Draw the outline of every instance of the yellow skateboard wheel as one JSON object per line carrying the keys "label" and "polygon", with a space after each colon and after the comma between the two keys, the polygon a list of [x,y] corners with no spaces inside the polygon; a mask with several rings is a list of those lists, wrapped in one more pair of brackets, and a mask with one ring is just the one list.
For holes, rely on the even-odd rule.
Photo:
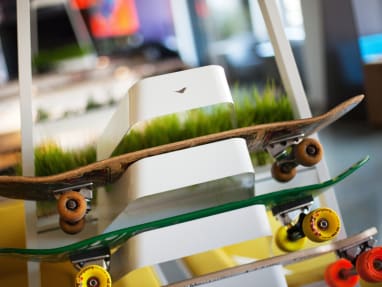
{"label": "yellow skateboard wheel", "polygon": [[83,230],[86,222],[84,218],[74,223],[72,222],[68,222],[61,218],[60,217],[59,223],[60,227],[65,233],[70,234],[76,234]]}
{"label": "yellow skateboard wheel", "polygon": [[296,168],[294,167],[287,167],[287,165],[279,164],[276,162],[274,162],[272,166],[271,171],[272,177],[276,180],[280,182],[287,182],[294,178],[296,174]]}
{"label": "yellow skateboard wheel", "polygon": [[87,203],[85,199],[79,192],[73,191],[69,191],[62,194],[57,202],[57,209],[60,216],[64,221],[75,223],[82,219],[85,215],[87,210]]}
{"label": "yellow skateboard wheel", "polygon": [[303,237],[297,240],[291,241],[288,237],[288,227],[286,226],[281,226],[277,231],[275,237],[275,241],[278,248],[285,252],[291,252],[299,250],[303,248],[306,242],[306,237]]}
{"label": "yellow skateboard wheel", "polygon": [[341,226],[339,217],[335,211],[329,208],[319,208],[312,211],[306,215],[303,221],[302,226],[304,234],[312,241],[317,242],[322,242],[330,240],[334,238],[338,235]]}
{"label": "yellow skateboard wheel", "polygon": [[295,159],[298,164],[305,166],[312,166],[320,162],[323,156],[323,148],[321,144],[316,140],[311,138],[307,138],[302,141],[302,142],[295,146],[293,150]]}
{"label": "yellow skateboard wheel", "polygon": [[76,277],[76,287],[111,287],[112,283],[111,278],[109,274],[105,269],[100,266],[96,265],[90,265],[81,269],[78,273]]}

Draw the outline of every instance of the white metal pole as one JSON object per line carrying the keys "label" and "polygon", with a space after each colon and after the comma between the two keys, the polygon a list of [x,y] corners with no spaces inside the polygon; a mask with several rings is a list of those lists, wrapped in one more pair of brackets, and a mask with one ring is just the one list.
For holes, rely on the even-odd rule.
{"label": "white metal pole", "polygon": [[[31,36],[30,13],[30,2],[23,0],[17,0],[17,22],[18,56],[19,80],[20,107],[21,127],[22,171],[23,169],[23,175],[32,176],[35,174],[34,163],[33,127],[32,102],[32,85]],[[32,248],[36,247],[36,228],[37,224],[36,211],[36,206],[34,202],[25,202],[26,248]],[[28,278],[29,286],[40,286],[40,275],[39,264],[35,263],[28,263]]]}
{"label": "white metal pole", "polygon": [[283,84],[291,102],[295,116],[301,118],[310,117],[311,113],[310,109],[303,86],[298,70],[292,51],[290,44],[286,36],[277,4],[275,0],[258,0],[259,6],[261,10],[274,51],[277,65]]}
{"label": "white metal pole", "polygon": [[[301,118],[311,117],[312,115],[306,95],[290,44],[286,36],[283,26],[279,10],[277,6],[276,0],[258,0],[259,4],[275,54],[275,57],[279,72],[285,89],[288,94],[288,97],[292,105],[293,111],[295,116]],[[331,191],[326,193],[320,197],[322,202],[335,210],[340,214],[338,203],[335,195],[333,189]],[[327,165],[325,160],[323,160],[315,166],[319,180],[320,181],[326,180],[330,177]],[[342,238],[346,236],[346,232],[343,227],[338,238]],[[315,135],[317,139],[319,137]]]}

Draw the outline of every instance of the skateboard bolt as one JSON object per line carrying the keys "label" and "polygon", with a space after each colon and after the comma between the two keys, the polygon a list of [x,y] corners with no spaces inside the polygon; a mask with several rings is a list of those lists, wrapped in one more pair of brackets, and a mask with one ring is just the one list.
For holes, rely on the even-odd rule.
{"label": "skateboard bolt", "polygon": [[317,154],[317,148],[313,145],[308,145],[306,149],[307,154],[311,156],[313,156]]}
{"label": "skateboard bolt", "polygon": [[328,229],[329,226],[329,222],[325,219],[320,219],[318,222],[318,226],[321,230],[325,230]]}
{"label": "skateboard bolt", "polygon": [[292,165],[287,163],[282,163],[284,164],[281,164],[280,168],[281,172],[285,173],[289,173],[293,168],[293,166]]}
{"label": "skateboard bolt", "polygon": [[373,265],[374,269],[377,269],[375,270],[381,271],[382,269],[382,260],[378,259],[377,259],[373,261]]}
{"label": "skateboard bolt", "polygon": [[341,269],[339,273],[339,277],[344,280],[346,280],[351,277],[354,276],[356,276],[358,274],[355,268],[350,268],[352,269]]}
{"label": "skateboard bolt", "polygon": [[68,210],[75,210],[78,206],[78,204],[76,200],[70,199],[66,202],[66,206]]}
{"label": "skateboard bolt", "polygon": [[99,285],[99,280],[95,277],[91,277],[87,282],[87,287],[98,287]]}

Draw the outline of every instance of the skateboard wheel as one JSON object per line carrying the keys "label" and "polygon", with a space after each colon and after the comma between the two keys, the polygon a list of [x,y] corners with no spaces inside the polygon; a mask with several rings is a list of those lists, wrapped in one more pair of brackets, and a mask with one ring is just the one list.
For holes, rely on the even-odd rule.
{"label": "skateboard wheel", "polygon": [[356,269],[358,273],[362,279],[368,282],[382,282],[382,247],[376,247],[368,251],[361,253],[357,259],[356,264]]}
{"label": "skateboard wheel", "polygon": [[359,280],[359,276],[353,272],[355,272],[353,264],[347,259],[342,258],[337,261],[329,265],[326,270],[324,276],[326,282],[329,287],[351,287],[356,286]]}
{"label": "skateboard wheel", "polygon": [[105,269],[100,266],[96,265],[90,265],[81,269],[76,276],[76,287],[111,287],[112,283],[111,278],[109,274]]}
{"label": "skateboard wheel", "polygon": [[303,220],[302,226],[304,234],[312,241],[317,242],[323,242],[332,239],[336,237],[340,230],[340,226],[341,226],[339,217],[335,211],[329,208],[319,208],[308,213]]}
{"label": "skateboard wheel", "polygon": [[68,222],[72,222],[74,223],[80,220],[85,216],[87,209],[87,203],[84,197],[78,192],[73,191],[69,191],[61,195],[57,203],[58,212],[61,218]]}
{"label": "skateboard wheel", "polygon": [[322,159],[323,155],[323,148],[321,144],[316,140],[311,138],[307,138],[302,141],[302,142],[295,146],[293,152],[297,163],[304,166],[312,166],[316,164]]}
{"label": "skateboard wheel", "polygon": [[276,162],[274,162],[272,166],[271,171],[272,177],[276,180],[280,182],[286,182],[291,180],[291,179],[295,177],[296,173],[296,168],[294,167],[292,167],[287,164],[279,164]]}
{"label": "skateboard wheel", "polygon": [[72,222],[68,222],[61,218],[60,217],[59,223],[60,227],[65,233],[73,235],[74,234],[76,234],[83,230],[86,222],[85,223],[85,218],[83,218],[80,220],[74,223]]}
{"label": "skateboard wheel", "polygon": [[288,227],[286,226],[281,226],[277,231],[275,237],[275,241],[278,248],[285,252],[291,252],[299,250],[303,248],[305,244],[306,240],[306,237],[303,237],[294,241],[291,241],[288,237]]}

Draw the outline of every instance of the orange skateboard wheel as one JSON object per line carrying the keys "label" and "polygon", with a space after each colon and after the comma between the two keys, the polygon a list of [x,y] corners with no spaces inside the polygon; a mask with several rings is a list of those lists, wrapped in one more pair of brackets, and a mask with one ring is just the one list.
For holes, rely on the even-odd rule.
{"label": "orange skateboard wheel", "polygon": [[64,221],[75,223],[82,219],[85,215],[87,210],[87,203],[84,197],[78,192],[73,191],[69,191],[62,194],[57,202],[57,209],[60,216]]}
{"label": "orange skateboard wheel", "polygon": [[100,266],[96,265],[90,265],[81,269],[76,276],[76,287],[111,287],[112,283],[110,275],[105,269]]}
{"label": "orange skateboard wheel", "polygon": [[76,222],[68,222],[61,218],[60,217],[59,223],[60,227],[65,233],[73,235],[74,234],[76,234],[83,230],[85,226],[85,218],[83,218]]}
{"label": "orange skateboard wheel", "polygon": [[295,146],[293,150],[295,159],[298,164],[305,166],[312,166],[320,162],[323,156],[323,148],[321,144],[316,140],[311,138],[307,138],[302,141],[302,142]]}
{"label": "orange skateboard wheel", "polygon": [[281,226],[277,231],[275,235],[275,242],[278,248],[285,252],[291,252],[299,250],[303,248],[306,242],[306,237],[303,237],[297,240],[291,241],[288,237],[288,227],[286,226]]}
{"label": "orange skateboard wheel", "polygon": [[303,220],[302,227],[304,233],[311,241],[318,242],[322,242],[330,240],[336,237],[340,230],[340,220],[336,212],[329,208],[319,208],[312,211],[305,216]]}
{"label": "orange skateboard wheel", "polygon": [[296,173],[297,172],[295,167],[288,167],[288,165],[286,164],[279,164],[276,162],[274,162],[272,166],[271,171],[272,177],[276,180],[280,182],[287,182],[291,180],[291,179],[295,177]]}
{"label": "orange skateboard wheel", "polygon": [[362,279],[368,282],[382,282],[382,247],[376,247],[368,251],[361,253],[357,259],[356,264],[356,269],[358,273]]}
{"label": "orange skateboard wheel", "polygon": [[356,286],[359,280],[359,276],[355,272],[353,264],[347,259],[342,258],[337,261],[329,265],[326,270],[324,276],[326,282],[329,287],[351,287]]}

